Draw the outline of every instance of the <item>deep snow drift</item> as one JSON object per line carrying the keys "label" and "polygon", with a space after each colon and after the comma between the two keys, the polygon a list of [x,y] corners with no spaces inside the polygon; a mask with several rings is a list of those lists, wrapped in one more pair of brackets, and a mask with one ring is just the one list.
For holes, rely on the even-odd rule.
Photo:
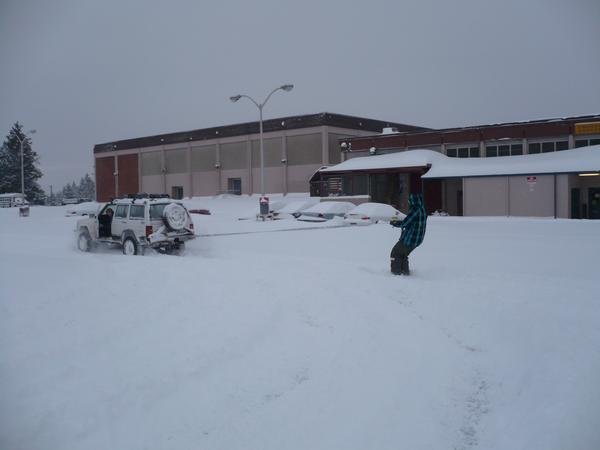
{"label": "deep snow drift", "polygon": [[[77,217],[65,217],[65,208],[32,207],[30,218],[18,218],[16,208],[0,211],[0,449],[363,449],[600,449],[600,302],[597,265],[600,252],[600,222],[536,219],[430,217],[425,243],[411,255],[412,277],[394,277],[388,273],[389,252],[400,233],[388,225],[327,228],[335,223],[301,225],[293,220],[261,223],[251,219],[257,208],[257,198],[194,199],[193,206],[211,209],[212,216],[194,215],[197,233],[226,235],[199,238],[189,244],[185,257],[152,254],[125,258],[117,248],[87,255],[76,251],[73,227]],[[310,229],[278,231],[303,226]]]}

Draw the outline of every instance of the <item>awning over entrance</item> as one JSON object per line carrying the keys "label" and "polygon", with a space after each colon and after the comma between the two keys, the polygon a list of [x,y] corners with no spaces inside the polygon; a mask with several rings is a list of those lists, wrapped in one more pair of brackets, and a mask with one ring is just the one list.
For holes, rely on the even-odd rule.
{"label": "awning over entrance", "polygon": [[319,171],[321,173],[360,171],[358,170],[368,171],[384,169],[412,168],[429,167],[435,163],[447,159],[451,159],[440,153],[426,149],[413,150],[387,154],[353,158],[336,165],[328,167]]}

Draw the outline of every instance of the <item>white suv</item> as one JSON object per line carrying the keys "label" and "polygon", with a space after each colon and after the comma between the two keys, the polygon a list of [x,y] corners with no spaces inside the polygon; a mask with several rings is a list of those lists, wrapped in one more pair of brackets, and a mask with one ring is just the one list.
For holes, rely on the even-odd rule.
{"label": "white suv", "polygon": [[151,196],[139,196],[135,198],[117,199],[103,205],[97,214],[89,214],[87,218],[78,220],[76,228],[78,235],[77,245],[80,250],[86,252],[92,250],[96,244],[118,244],[122,246],[123,254],[128,255],[143,254],[146,248],[153,248],[163,253],[182,253],[186,241],[195,238],[193,222],[186,208],[180,202],[176,202],[162,196],[158,198]]}

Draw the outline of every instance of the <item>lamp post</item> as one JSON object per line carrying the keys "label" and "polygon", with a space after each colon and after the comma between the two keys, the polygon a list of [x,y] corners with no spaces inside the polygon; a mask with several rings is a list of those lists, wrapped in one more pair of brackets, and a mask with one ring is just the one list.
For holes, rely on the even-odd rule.
{"label": "lamp post", "polygon": [[[27,133],[23,133],[25,138],[21,139],[20,139],[17,134],[16,136],[20,143],[21,166],[21,192],[23,196],[24,200],[25,198],[24,181],[24,150],[23,145],[25,141],[27,138]],[[29,134],[35,134],[37,130],[33,129],[28,131]]]}
{"label": "lamp post", "polygon": [[265,195],[264,178],[264,159],[263,136],[263,108],[270,98],[276,91],[281,90],[288,92],[293,89],[294,85],[290,84],[285,84],[274,89],[270,92],[262,103],[259,103],[251,97],[247,95],[239,95],[231,96],[230,99],[232,102],[236,102],[242,98],[246,98],[250,100],[259,110],[259,114],[260,120],[259,119],[260,153],[260,165],[261,187],[261,196],[264,197]]}

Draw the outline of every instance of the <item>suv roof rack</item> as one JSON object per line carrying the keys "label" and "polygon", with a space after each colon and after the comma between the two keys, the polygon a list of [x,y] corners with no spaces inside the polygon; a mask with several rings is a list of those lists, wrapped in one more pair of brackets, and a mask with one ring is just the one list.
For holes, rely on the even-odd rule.
{"label": "suv roof rack", "polygon": [[170,198],[170,194],[154,194],[142,193],[139,193],[135,194],[129,194],[124,198],[133,199],[144,199],[151,198],[149,199],[164,198]]}

